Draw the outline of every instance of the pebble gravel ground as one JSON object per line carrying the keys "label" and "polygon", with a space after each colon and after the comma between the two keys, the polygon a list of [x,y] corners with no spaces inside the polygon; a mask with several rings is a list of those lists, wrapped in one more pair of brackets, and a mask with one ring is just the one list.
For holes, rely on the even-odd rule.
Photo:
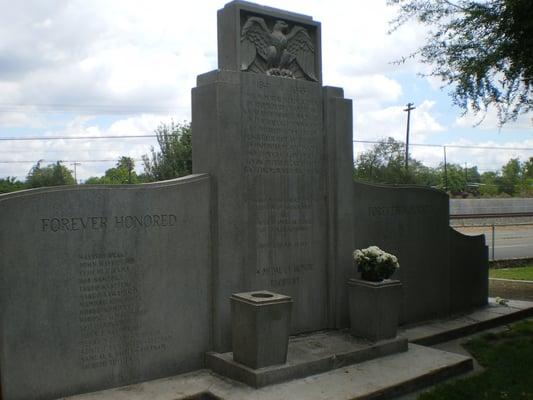
{"label": "pebble gravel ground", "polygon": [[489,297],[498,297],[506,299],[533,301],[533,281],[503,280],[505,279],[489,279]]}

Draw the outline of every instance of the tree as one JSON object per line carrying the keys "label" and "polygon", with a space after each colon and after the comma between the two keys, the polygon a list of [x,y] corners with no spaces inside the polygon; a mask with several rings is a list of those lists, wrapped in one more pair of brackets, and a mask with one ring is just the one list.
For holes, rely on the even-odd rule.
{"label": "tree", "polygon": [[514,158],[509,160],[502,168],[501,189],[500,191],[504,192],[512,196],[519,191],[519,185],[522,179],[522,167],[520,162],[518,158]]}
{"label": "tree", "polygon": [[481,111],[486,113],[490,105],[497,109],[500,125],[515,119],[519,115],[533,110],[533,1],[529,0],[398,0],[388,0],[388,5],[398,5],[399,14],[392,22],[392,32],[412,18],[431,28],[426,43],[411,56],[433,66],[432,72],[428,75],[440,78],[445,84],[453,87],[451,94],[454,103],[463,109],[465,113],[470,109],[475,113]]}
{"label": "tree", "polygon": [[145,174],[153,181],[157,181],[175,178],[181,176],[187,175],[192,173],[192,135],[190,123],[185,122],[181,124],[173,121],[169,124],[161,123],[155,131],[160,149],[160,151],[156,151],[152,146],[150,155],[143,155],[143,161]]}
{"label": "tree", "polygon": [[523,167],[523,174],[526,179],[533,179],[533,157],[530,157],[528,161],[524,162]]}
{"label": "tree", "polygon": [[500,178],[496,172],[491,171],[487,171],[482,174],[480,179],[480,183],[479,192],[481,196],[486,197],[495,197],[499,192]]}
{"label": "tree", "polygon": [[479,183],[480,181],[481,176],[479,173],[478,168],[477,166],[474,166],[466,168],[465,174],[465,178],[467,182],[467,184],[474,183]]}
{"label": "tree", "polygon": [[533,157],[530,157],[527,161],[523,163],[522,168],[523,183],[520,194],[525,197],[533,197]]}
{"label": "tree", "polygon": [[354,178],[359,180],[378,183],[397,184],[403,184],[412,183],[428,185],[432,186],[438,184],[438,178],[434,170],[423,165],[417,159],[410,159],[408,171],[405,168],[405,144],[390,137],[379,142],[370,150],[359,155],[354,164]]}
{"label": "tree", "polygon": [[[441,173],[440,187],[445,188],[453,195],[458,195],[466,193],[466,175],[461,165],[457,164],[447,164],[446,169],[446,174]],[[444,167],[445,166],[441,165],[439,170],[443,171]]]}
{"label": "tree", "polygon": [[84,182],[87,184],[130,184],[139,183],[139,180],[134,170],[135,164],[134,160],[130,157],[122,156],[118,161],[115,167],[109,169],[105,171],[105,175],[102,177],[93,177],[89,178]]}
{"label": "tree", "polygon": [[22,190],[26,188],[24,183],[18,180],[14,177],[9,176],[5,178],[0,178],[0,193],[7,193],[15,191]]}
{"label": "tree", "polygon": [[30,188],[44,187],[49,186],[72,185],[76,183],[71,171],[59,161],[55,164],[51,164],[45,167],[41,167],[41,159],[32,167],[27,176],[26,185]]}
{"label": "tree", "polygon": [[390,137],[377,143],[371,150],[362,153],[357,157],[354,167],[354,178],[359,180],[380,183],[405,183],[407,180],[406,172],[404,166],[404,144]]}

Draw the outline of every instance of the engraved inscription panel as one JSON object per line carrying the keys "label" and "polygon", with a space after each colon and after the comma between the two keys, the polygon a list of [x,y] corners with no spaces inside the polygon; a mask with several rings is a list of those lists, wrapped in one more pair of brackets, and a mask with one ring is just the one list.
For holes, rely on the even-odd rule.
{"label": "engraved inscription panel", "polygon": [[290,79],[271,78],[248,74],[242,74],[242,135],[244,153],[242,171],[245,183],[246,247],[246,267],[253,271],[248,277],[248,286],[254,289],[268,289],[293,296],[295,300],[293,328],[294,332],[325,328],[326,280],[326,246],[324,154],[322,120],[322,105],[319,85]]}
{"label": "engraved inscription panel", "polygon": [[141,353],[166,351],[168,339],[172,337],[169,333],[161,334],[160,330],[141,326],[140,318],[148,312],[144,299],[143,289],[139,283],[143,278],[144,273],[133,257],[128,256],[123,252],[106,252],[108,253],[79,254],[79,306],[80,338],[80,356],[81,368],[100,368],[125,364],[139,364]]}
{"label": "engraved inscription panel", "polygon": [[209,348],[209,194],[208,178],[183,179],[163,184],[133,185],[126,189],[118,187],[69,187],[51,191],[34,191],[21,196],[14,195],[0,196],[0,280],[3,284],[0,293],[0,351],[2,387],[0,397],[14,399],[50,399],[173,375],[203,367],[203,355]]}
{"label": "engraved inscription panel", "polygon": [[388,217],[411,216],[415,217],[434,214],[434,206],[427,204],[412,204],[405,206],[390,206],[386,205],[384,206],[380,205],[376,206],[374,205],[368,207],[368,215],[371,217]]}

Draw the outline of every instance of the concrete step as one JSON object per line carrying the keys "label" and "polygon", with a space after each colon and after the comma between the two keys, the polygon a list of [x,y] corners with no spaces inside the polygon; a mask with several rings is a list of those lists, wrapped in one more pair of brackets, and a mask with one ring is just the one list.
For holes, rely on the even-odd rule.
{"label": "concrete step", "polygon": [[256,389],[223,377],[208,370],[202,370],[192,373],[94,393],[70,397],[69,400],[170,400],[195,399],[248,400],[252,399],[263,400],[274,400],[297,399],[315,400],[382,399],[390,398],[428,386],[455,375],[467,372],[472,369],[472,358],[413,344],[409,344],[408,351],[340,368],[334,370],[300,379]]}
{"label": "concrete step", "polygon": [[293,337],[289,339],[287,360],[285,364],[271,366],[257,369],[253,369],[234,361],[232,353],[219,353],[211,352],[206,354],[206,366],[213,371],[223,376],[239,381],[256,388],[304,377],[392,354],[407,351],[408,347],[407,340],[403,338],[396,338],[373,343],[363,339],[354,338],[346,331],[327,331],[312,334]]}
{"label": "concrete step", "polygon": [[[487,306],[456,317],[430,321],[416,326],[404,327],[399,332],[401,337],[409,340],[408,351],[398,353],[350,365],[338,363],[336,369],[306,377],[264,387],[257,389],[231,379],[226,378],[206,369],[185,374],[104,391],[69,397],[69,400],[246,400],[252,399],[265,400],[304,399],[309,400],[385,399],[399,396],[419,390],[451,377],[471,371],[473,367],[473,359],[467,355],[454,353],[420,345],[420,343],[429,344],[441,343],[492,327],[509,323],[533,315],[533,302],[511,300],[505,305],[496,304],[492,298]],[[343,354],[341,341],[333,340],[334,353]],[[316,358],[321,360],[325,350],[317,347]],[[306,339],[302,337],[304,348]]]}
{"label": "concrete step", "polygon": [[401,327],[399,330],[399,335],[409,340],[408,342],[427,346],[448,341],[494,327],[510,323],[533,316],[533,302],[517,300],[508,300],[507,305],[497,304],[493,298],[490,298],[488,305],[456,316],[426,321],[422,323],[414,325]]}

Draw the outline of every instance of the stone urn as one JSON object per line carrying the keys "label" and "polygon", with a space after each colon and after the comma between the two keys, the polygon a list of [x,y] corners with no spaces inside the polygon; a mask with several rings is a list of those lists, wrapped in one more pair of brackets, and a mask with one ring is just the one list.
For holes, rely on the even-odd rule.
{"label": "stone urn", "polygon": [[396,337],[398,324],[402,290],[402,283],[398,280],[391,280],[387,279],[379,281],[372,281],[357,279],[348,280],[349,300],[350,326],[352,335],[365,338],[373,341],[377,341]]}
{"label": "stone urn", "polygon": [[287,358],[288,344],[291,322],[291,315],[293,299],[288,296],[264,290],[260,291],[233,294],[230,298],[232,319],[233,355],[233,360],[254,369],[285,363]]}

